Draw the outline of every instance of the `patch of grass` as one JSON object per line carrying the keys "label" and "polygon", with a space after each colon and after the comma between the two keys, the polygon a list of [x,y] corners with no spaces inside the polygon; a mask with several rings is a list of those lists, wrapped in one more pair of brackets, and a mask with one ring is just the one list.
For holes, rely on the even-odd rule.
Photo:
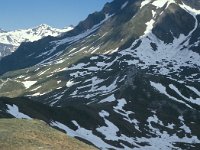
{"label": "patch of grass", "polygon": [[54,129],[47,125],[45,122],[37,120],[14,119],[0,119],[0,149],[5,150],[28,150],[26,149],[32,150],[36,150],[40,149],[45,150],[91,150],[96,149],[93,147],[85,144],[81,142],[76,139],[69,137],[65,134]]}

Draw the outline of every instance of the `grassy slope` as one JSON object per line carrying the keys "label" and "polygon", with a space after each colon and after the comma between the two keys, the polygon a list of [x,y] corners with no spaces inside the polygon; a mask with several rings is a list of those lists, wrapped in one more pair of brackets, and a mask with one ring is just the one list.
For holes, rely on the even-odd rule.
{"label": "grassy slope", "polygon": [[68,137],[63,133],[56,130],[48,126],[48,125],[41,121],[37,120],[7,119],[0,119],[0,149],[3,150],[25,150],[27,149],[32,150],[36,150],[40,149],[45,150],[76,150],[89,150],[96,149],[83,143],[73,138]]}

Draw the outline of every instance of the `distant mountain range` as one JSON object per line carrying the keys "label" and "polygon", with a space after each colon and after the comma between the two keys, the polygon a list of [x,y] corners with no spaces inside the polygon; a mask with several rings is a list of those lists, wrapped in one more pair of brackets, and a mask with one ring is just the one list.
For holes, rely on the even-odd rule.
{"label": "distant mountain range", "polygon": [[0,105],[0,118],[21,118],[28,117],[43,120],[53,127],[58,128],[73,137],[80,139],[101,149],[132,150],[145,150],[200,149],[200,25],[200,0],[114,0],[106,4],[101,11],[91,14],[70,31],[57,37],[48,36],[37,41],[22,43],[16,51],[0,60]]}
{"label": "distant mountain range", "polygon": [[42,38],[49,36],[57,36],[69,31],[73,29],[73,27],[72,26],[61,29],[54,28],[45,24],[42,24],[38,26],[33,28],[16,30],[12,31],[6,31],[2,29],[0,29],[0,59],[10,54],[16,50],[20,45],[23,42],[31,42],[36,41]]}

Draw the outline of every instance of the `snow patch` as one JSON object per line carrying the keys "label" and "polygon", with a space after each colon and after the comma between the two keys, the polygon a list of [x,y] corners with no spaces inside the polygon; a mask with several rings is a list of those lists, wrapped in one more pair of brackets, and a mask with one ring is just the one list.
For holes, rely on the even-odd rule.
{"label": "snow patch", "polygon": [[155,20],[151,19],[150,21],[146,23],[147,27],[146,28],[146,32],[145,30],[144,35],[146,35],[151,32],[153,28],[153,24],[155,23]]}
{"label": "snow patch", "polygon": [[99,103],[112,102],[116,100],[114,94],[110,95],[112,96],[109,96],[106,98],[100,101]]}
{"label": "snow patch", "polygon": [[189,86],[185,86],[187,87],[199,96],[200,96],[200,90],[199,92],[196,88]]}
{"label": "snow patch", "polygon": [[33,119],[27,115],[23,114],[24,113],[19,112],[19,110],[17,106],[13,104],[12,106],[7,104],[6,105],[8,109],[9,110],[6,110],[8,113],[19,119]]}
{"label": "snow patch", "polygon": [[68,88],[74,85],[74,82],[70,80],[66,83],[66,85]]}
{"label": "snow patch", "polygon": [[121,9],[123,9],[127,6],[129,2],[128,1],[124,3],[121,7]]}
{"label": "snow patch", "polygon": [[140,9],[144,7],[144,6],[148,4],[153,0],[146,0],[142,1],[140,8]]}
{"label": "snow patch", "polygon": [[181,100],[179,100],[176,98],[168,94],[166,90],[166,87],[159,83],[157,83],[150,81],[151,86],[153,87],[162,94],[166,95],[167,96],[171,99],[183,104],[184,104],[188,107],[192,109],[192,107],[186,103]]}
{"label": "snow patch", "polygon": [[192,97],[188,98],[183,95],[179,90],[179,89],[172,84],[170,84],[169,87],[173,90],[180,96],[185,100],[190,102],[194,104],[200,105],[200,98],[194,99]]}
{"label": "snow patch", "polygon": [[24,85],[27,90],[29,88],[36,83],[38,81],[26,81],[22,82]]}
{"label": "snow patch", "polygon": [[67,134],[68,135],[72,137],[78,137],[86,140],[91,142],[91,143],[95,145],[99,148],[103,150],[110,149],[115,149],[114,147],[109,145],[106,143],[100,138],[93,134],[94,133],[90,130],[85,129],[79,126],[79,124],[75,121],[73,121],[74,125],[75,125],[79,128],[75,131],[71,129],[65,125],[61,123],[56,121],[52,121],[51,124],[53,126],[55,126],[65,131]]}
{"label": "snow patch", "polygon": [[104,119],[106,126],[103,126],[96,129],[96,130],[104,135],[105,135],[105,139],[108,140],[112,141],[116,141],[120,138],[117,137],[117,133],[119,130],[120,129],[111,122],[104,117],[108,117],[109,115],[109,113],[103,110],[104,111],[102,111],[98,114]]}

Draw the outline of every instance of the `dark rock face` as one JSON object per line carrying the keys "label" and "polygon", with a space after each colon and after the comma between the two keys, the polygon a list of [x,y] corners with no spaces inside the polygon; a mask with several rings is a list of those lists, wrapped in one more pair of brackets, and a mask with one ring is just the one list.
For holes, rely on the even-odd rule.
{"label": "dark rock face", "polygon": [[192,7],[193,8],[197,9],[198,11],[200,8],[200,1],[198,0],[183,0],[181,1],[188,5]]}
{"label": "dark rock face", "polygon": [[1,69],[0,74],[2,74],[8,71],[11,71],[21,69],[32,66],[40,62],[46,58],[44,57],[48,57],[46,56],[42,57],[44,58],[35,58],[34,55],[31,56],[33,57],[29,57],[31,54],[41,54],[46,52],[44,50],[47,46],[50,50],[49,40],[50,42],[51,37],[47,37],[47,38],[40,40],[37,42],[30,43],[32,42],[24,43],[21,44],[21,45],[13,54],[3,58],[2,59],[0,62],[0,67]]}
{"label": "dark rock face", "polygon": [[159,18],[152,32],[160,39],[164,41],[166,43],[173,43],[174,38],[178,38],[180,35],[181,34],[188,35],[191,30],[195,27],[195,20],[192,15],[188,14],[185,10],[183,10],[178,6],[174,5],[170,5],[168,9],[164,11],[164,12]]}
{"label": "dark rock face", "polygon": [[[195,31],[194,31],[192,35],[189,43],[190,45],[190,49],[195,52],[199,54],[200,54],[200,48],[199,50],[200,44],[198,41],[199,41],[200,26],[198,26]],[[200,22],[200,15],[198,15],[197,18],[198,22]]]}

